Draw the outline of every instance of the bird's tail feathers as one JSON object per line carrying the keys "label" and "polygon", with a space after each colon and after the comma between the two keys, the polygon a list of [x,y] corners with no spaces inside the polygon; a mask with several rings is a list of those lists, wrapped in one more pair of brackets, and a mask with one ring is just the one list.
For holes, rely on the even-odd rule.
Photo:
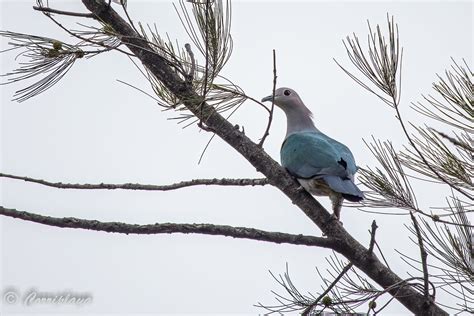
{"label": "bird's tail feathers", "polygon": [[344,198],[350,201],[355,202],[361,201],[364,197],[363,193],[355,184],[352,180],[348,179],[345,180],[338,176],[333,176],[327,175],[322,177],[324,180],[331,189],[337,192],[342,194]]}

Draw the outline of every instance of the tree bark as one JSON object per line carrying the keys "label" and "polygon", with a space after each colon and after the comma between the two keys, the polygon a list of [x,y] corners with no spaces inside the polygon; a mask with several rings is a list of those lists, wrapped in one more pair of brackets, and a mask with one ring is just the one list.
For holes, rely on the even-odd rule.
{"label": "tree bark", "polygon": [[142,63],[149,70],[171,91],[182,100],[183,104],[197,117],[252,164],[257,170],[266,176],[271,184],[279,189],[315,223],[327,236],[338,240],[333,249],[344,256],[363,272],[385,289],[389,288],[397,284],[402,285],[389,290],[404,306],[416,315],[449,315],[434,303],[427,302],[425,297],[411,286],[403,286],[403,279],[381,263],[377,257],[357,241],[343,228],[339,222],[333,220],[327,210],[298,184],[285,170],[264,151],[206,103],[201,103],[202,97],[195,93],[181,78],[177,76],[164,59],[154,52],[152,48],[132,29],[130,25],[102,0],[81,0],[90,12],[96,15],[97,19],[108,24],[118,33],[121,40]]}
{"label": "tree bark", "polygon": [[299,234],[298,235],[279,232],[266,231],[252,228],[198,223],[189,224],[185,223],[166,223],[144,224],[133,224],[117,222],[106,222],[68,217],[59,218],[21,211],[0,206],[0,215],[11,217],[50,226],[66,228],[84,229],[112,233],[148,235],[155,234],[196,234],[220,236],[262,241],[280,244],[282,243],[295,245],[314,246],[332,249],[337,241],[331,238],[310,236]]}

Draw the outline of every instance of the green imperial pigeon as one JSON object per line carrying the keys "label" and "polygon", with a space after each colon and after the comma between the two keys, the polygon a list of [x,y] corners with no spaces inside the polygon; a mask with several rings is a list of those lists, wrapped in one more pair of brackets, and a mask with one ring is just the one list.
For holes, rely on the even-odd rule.
{"label": "green imperial pigeon", "polygon": [[[275,91],[274,103],[285,112],[287,119],[287,132],[280,152],[282,165],[290,174],[294,176],[305,189],[313,195],[329,197],[333,205],[334,216],[339,219],[343,199],[355,202],[362,200],[364,196],[354,182],[354,175],[358,169],[351,151],[343,144],[329,137],[317,129],[313,123],[311,111],[307,108],[295,91],[289,88],[280,88]],[[262,98],[262,102],[272,101],[272,95]]]}

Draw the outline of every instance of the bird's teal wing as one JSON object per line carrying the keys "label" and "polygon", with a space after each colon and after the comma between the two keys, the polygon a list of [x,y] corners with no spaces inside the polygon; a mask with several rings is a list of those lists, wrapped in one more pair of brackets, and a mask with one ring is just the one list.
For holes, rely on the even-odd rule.
{"label": "bird's teal wing", "polygon": [[300,178],[306,178],[321,177],[325,175],[333,175],[343,178],[352,176],[351,170],[355,163],[351,153],[344,145],[336,142],[322,133],[318,132],[304,132],[289,135],[283,144],[280,152],[282,165],[292,174]]}
{"label": "bird's teal wing", "polygon": [[357,170],[356,164],[353,156],[349,149],[344,145],[319,132],[304,132],[298,133],[290,134],[284,142],[281,149],[281,160],[282,164],[290,173],[298,178],[307,179],[315,178],[322,179],[333,190],[342,194],[347,199],[354,201],[359,201],[363,198],[363,194],[353,182],[354,175]]}

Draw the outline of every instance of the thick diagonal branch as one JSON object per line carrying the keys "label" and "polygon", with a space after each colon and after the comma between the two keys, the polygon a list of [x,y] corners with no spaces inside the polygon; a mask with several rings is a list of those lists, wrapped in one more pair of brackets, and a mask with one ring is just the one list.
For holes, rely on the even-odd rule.
{"label": "thick diagonal branch", "polygon": [[252,228],[242,227],[235,227],[226,225],[198,224],[159,223],[142,225],[117,222],[103,222],[95,220],[80,219],[72,217],[62,218],[48,216],[6,208],[0,206],[0,215],[38,223],[45,225],[64,228],[71,228],[127,234],[170,234],[174,233],[214,235],[231,237],[235,238],[256,240],[280,244],[284,243],[296,245],[315,246],[327,248],[332,248],[337,241],[332,238],[327,238],[303,235],[299,235],[277,232],[270,232]]}
{"label": "thick diagonal branch", "polygon": [[[284,169],[256,144],[238,130],[205,102],[201,102],[202,98],[185,83],[170,67],[164,58],[153,52],[152,48],[134,31],[132,27],[104,2],[97,0],[82,0],[86,7],[97,16],[97,19],[110,25],[119,34],[123,42],[137,57],[148,70],[182,101],[185,106],[198,118],[215,131],[215,133],[247,159],[256,169],[267,177],[270,183],[279,189],[297,206],[330,238],[336,238],[341,240],[333,249],[343,255],[362,271],[384,288],[388,288],[403,281],[399,276],[382,264],[374,254],[369,254],[366,248],[356,240],[338,223],[332,220],[329,213],[308,193],[301,189],[299,185]],[[436,305],[431,305],[428,310],[419,303],[424,301],[424,296],[409,286],[397,289],[390,289],[391,295],[397,295],[397,299],[412,312],[418,315],[449,315]]]}

